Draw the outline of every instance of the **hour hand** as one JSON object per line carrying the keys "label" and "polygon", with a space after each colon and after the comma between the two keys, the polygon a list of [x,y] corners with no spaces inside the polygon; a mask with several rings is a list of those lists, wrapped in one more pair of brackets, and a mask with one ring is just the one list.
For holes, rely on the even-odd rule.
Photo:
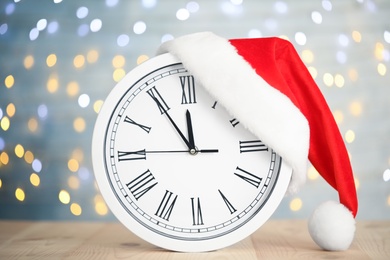
{"label": "hour hand", "polygon": [[188,109],[186,112],[186,117],[188,133],[188,140],[190,145],[190,149],[196,149],[194,138],[193,130],[192,125],[191,115]]}

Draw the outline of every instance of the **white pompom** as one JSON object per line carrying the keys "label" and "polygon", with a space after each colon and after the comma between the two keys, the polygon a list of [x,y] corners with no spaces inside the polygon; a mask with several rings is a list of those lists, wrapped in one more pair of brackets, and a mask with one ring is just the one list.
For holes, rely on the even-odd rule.
{"label": "white pompom", "polygon": [[353,240],[355,231],[355,220],[351,212],[343,205],[334,201],[327,201],[319,206],[313,213],[309,220],[308,226],[311,237],[319,246],[325,250],[334,251],[342,251],[348,249]]}

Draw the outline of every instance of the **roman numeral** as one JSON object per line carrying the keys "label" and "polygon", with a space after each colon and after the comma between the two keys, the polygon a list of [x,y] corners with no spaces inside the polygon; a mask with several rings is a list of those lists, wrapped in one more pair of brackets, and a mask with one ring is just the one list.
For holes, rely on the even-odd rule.
{"label": "roman numeral", "polygon": [[151,129],[152,128],[138,123],[131,119],[130,117],[126,116],[124,120],[124,122],[129,123],[135,125],[139,127],[146,132],[149,133]]}
{"label": "roman numeral", "polygon": [[173,197],[173,193],[167,190],[166,191],[163,198],[160,203],[155,215],[167,221],[169,221],[170,216],[172,212],[174,206],[176,202],[177,196],[177,195]]}
{"label": "roman numeral", "polygon": [[118,160],[119,162],[123,161],[136,160],[141,160],[146,159],[146,152],[144,148],[143,150],[135,151],[118,151]]}
{"label": "roman numeral", "polygon": [[235,118],[231,119],[233,120],[229,120],[233,127],[237,127],[235,126],[239,124],[239,121]]}
{"label": "roman numeral", "polygon": [[236,167],[236,169],[238,173],[235,172],[234,174],[239,177],[243,180],[256,187],[257,188],[259,187],[260,183],[262,180],[263,179],[249,172],[244,170],[239,167]]}
{"label": "roman numeral", "polygon": [[250,152],[263,151],[268,151],[268,147],[260,140],[254,140],[252,141],[239,141],[240,151],[240,153]]}
{"label": "roman numeral", "polygon": [[190,75],[191,76],[179,76],[182,90],[182,97],[181,104],[191,104],[196,103],[195,86],[195,82],[194,77]]}
{"label": "roman numeral", "polygon": [[232,214],[237,211],[233,206],[224,195],[220,190],[218,190],[223,200],[228,208],[228,209],[230,212]]}
{"label": "roman numeral", "polygon": [[200,201],[199,196],[195,202],[195,198],[191,198],[192,213],[193,225],[203,225],[203,219],[202,214]]}
{"label": "roman numeral", "polygon": [[217,102],[218,101],[215,101],[212,107],[214,110],[216,108]]}
{"label": "roman numeral", "polygon": [[137,201],[140,198],[147,192],[154,187],[158,183],[155,179],[152,173],[148,170],[147,170],[126,185]]}
{"label": "roman numeral", "polygon": [[161,113],[162,114],[163,114],[170,109],[169,107],[160,94],[155,87],[150,88],[152,89],[147,90],[147,92],[150,96],[156,103]]}

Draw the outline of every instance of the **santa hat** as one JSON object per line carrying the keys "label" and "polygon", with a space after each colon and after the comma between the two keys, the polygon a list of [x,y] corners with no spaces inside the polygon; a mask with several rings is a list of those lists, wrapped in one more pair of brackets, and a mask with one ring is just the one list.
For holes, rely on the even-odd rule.
{"label": "santa hat", "polygon": [[169,52],[178,58],[203,86],[206,90],[250,131],[281,156],[294,169],[289,188],[289,193],[294,193],[305,182],[308,159],[324,179],[338,192],[340,202],[328,201],[315,210],[309,221],[309,231],[314,241],[325,250],[346,250],[353,240],[355,229],[355,218],[357,211],[357,199],[352,170],[346,148],[332,114],[321,92],[291,43],[280,38],[256,38],[227,40],[209,32],[203,32],[184,36],[162,44],[158,54]]}

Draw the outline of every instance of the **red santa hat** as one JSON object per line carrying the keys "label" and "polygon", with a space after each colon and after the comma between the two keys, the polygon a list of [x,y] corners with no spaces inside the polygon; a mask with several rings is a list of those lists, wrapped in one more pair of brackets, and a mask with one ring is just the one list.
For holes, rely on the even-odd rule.
{"label": "red santa hat", "polygon": [[248,129],[281,156],[294,169],[289,188],[289,193],[295,193],[305,181],[306,177],[308,159],[324,179],[338,192],[340,202],[328,201],[319,206],[309,219],[309,231],[314,241],[325,250],[346,250],[353,240],[355,229],[355,218],[357,211],[357,199],[352,170],[346,148],[334,118],[321,92],[291,43],[280,38],[271,38],[225,39],[209,32],[204,32],[183,36],[160,45],[159,54],[169,52],[178,58],[203,86],[207,91]]}

